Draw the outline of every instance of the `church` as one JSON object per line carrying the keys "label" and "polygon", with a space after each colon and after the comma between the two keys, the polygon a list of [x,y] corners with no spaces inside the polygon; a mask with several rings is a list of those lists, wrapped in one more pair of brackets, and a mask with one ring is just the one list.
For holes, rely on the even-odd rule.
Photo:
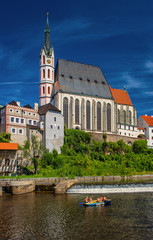
{"label": "church", "polygon": [[69,129],[78,129],[87,131],[100,133],[115,134],[133,137],[137,137],[140,133],[140,131],[137,127],[137,115],[136,110],[132,103],[128,93],[125,89],[123,90],[111,88],[104,76],[102,71],[99,67],[87,64],[76,62],[60,59],[59,58],[55,67],[54,49],[51,45],[50,36],[49,19],[47,14],[47,20],[46,27],[44,32],[45,36],[44,40],[44,44],[40,54],[40,94],[39,101],[40,107],[50,102],[58,109],[59,109],[64,117],[64,122]]}

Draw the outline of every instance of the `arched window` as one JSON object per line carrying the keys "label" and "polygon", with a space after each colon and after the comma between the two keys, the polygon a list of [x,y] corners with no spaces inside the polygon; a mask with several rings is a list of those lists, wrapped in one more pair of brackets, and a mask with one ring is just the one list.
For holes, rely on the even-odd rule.
{"label": "arched window", "polygon": [[50,78],[50,69],[48,69],[48,78]]}
{"label": "arched window", "polygon": [[118,109],[117,122],[120,123],[120,110]]}
{"label": "arched window", "polygon": [[45,78],[45,69],[43,69],[43,78]]}
{"label": "arched window", "polygon": [[78,124],[79,124],[79,101],[77,98],[75,101],[75,123]]}
{"label": "arched window", "polygon": [[127,111],[123,110],[123,122],[125,126],[126,124],[126,112]]}
{"label": "arched window", "polygon": [[90,128],[90,101],[87,100],[86,105],[86,129],[89,130]]}
{"label": "arched window", "polygon": [[50,94],[50,87],[48,87],[48,94]]}
{"label": "arched window", "polygon": [[101,104],[99,101],[97,104],[97,130],[99,130],[100,132],[101,128]]}
{"label": "arched window", "polygon": [[68,129],[68,99],[65,97],[63,100],[63,111],[64,121],[64,125],[65,123]]}
{"label": "arched window", "polygon": [[111,131],[111,106],[108,102],[107,107],[107,131]]}
{"label": "arched window", "polygon": [[45,94],[45,87],[43,85],[43,94]]}
{"label": "arched window", "polygon": [[131,111],[129,111],[129,124],[131,125],[132,124]]}
{"label": "arched window", "polygon": [[43,54],[43,64],[45,64],[45,56]]}

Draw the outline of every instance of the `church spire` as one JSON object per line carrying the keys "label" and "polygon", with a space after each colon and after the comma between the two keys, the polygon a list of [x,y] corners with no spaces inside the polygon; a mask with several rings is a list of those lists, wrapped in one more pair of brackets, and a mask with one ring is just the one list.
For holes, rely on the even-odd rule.
{"label": "church spire", "polygon": [[45,33],[44,46],[46,53],[48,56],[51,55],[52,49],[51,48],[50,33],[49,22],[48,17],[49,13],[47,13],[47,19],[46,28],[44,32]]}

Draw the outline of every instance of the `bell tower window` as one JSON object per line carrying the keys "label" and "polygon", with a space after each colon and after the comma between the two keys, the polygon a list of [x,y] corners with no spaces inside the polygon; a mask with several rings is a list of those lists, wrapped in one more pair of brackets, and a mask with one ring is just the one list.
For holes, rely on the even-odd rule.
{"label": "bell tower window", "polygon": [[48,69],[48,78],[50,78],[50,69]]}
{"label": "bell tower window", "polygon": [[45,64],[45,56],[43,54],[43,64]]}
{"label": "bell tower window", "polygon": [[45,69],[43,69],[43,78],[45,78]]}
{"label": "bell tower window", "polygon": [[50,87],[48,87],[48,94],[50,94]]}
{"label": "bell tower window", "polygon": [[43,85],[43,94],[45,94],[45,87]]}

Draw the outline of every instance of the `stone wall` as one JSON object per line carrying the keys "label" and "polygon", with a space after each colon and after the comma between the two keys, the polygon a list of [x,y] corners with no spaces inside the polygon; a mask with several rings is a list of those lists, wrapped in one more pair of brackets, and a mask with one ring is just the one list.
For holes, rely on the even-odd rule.
{"label": "stone wall", "polygon": [[[117,142],[119,140],[123,139],[123,141],[127,144],[131,144],[135,141],[139,139],[137,138],[136,138],[124,136],[119,135],[115,134],[107,134],[107,139],[108,143],[109,141],[113,142]],[[92,134],[92,139],[98,141],[102,141],[103,143],[103,133],[98,133],[94,132],[90,134]]]}

